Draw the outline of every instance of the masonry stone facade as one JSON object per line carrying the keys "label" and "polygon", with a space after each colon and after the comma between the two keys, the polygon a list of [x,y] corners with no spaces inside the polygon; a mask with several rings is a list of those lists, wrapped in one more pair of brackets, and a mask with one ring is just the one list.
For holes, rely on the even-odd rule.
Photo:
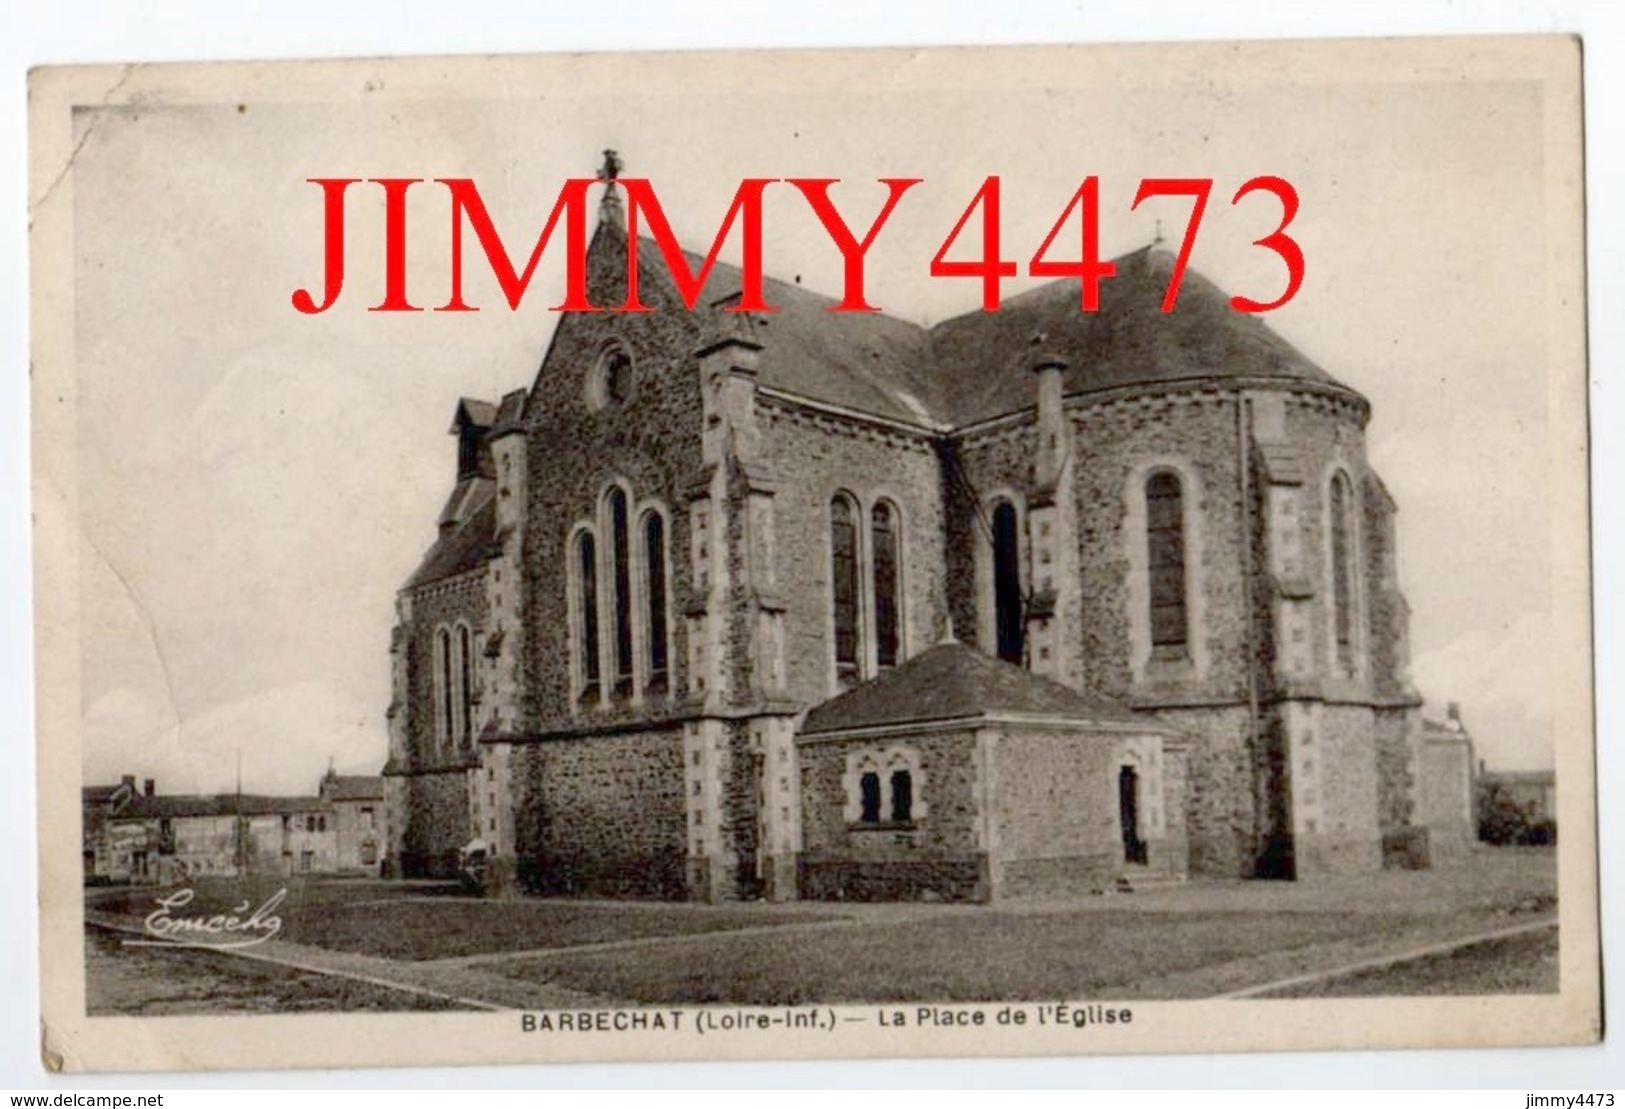
{"label": "masonry stone facade", "polygon": [[1172,258],[1155,248],[1120,258],[1097,313],[1080,312],[1075,287],[1059,281],[927,330],[882,314],[838,313],[799,285],[766,280],[767,312],[737,312],[741,274],[719,262],[689,311],[656,242],[629,238],[612,185],[588,252],[588,297],[602,307],[625,301],[631,248],[644,312],[564,313],[530,389],[455,406],[458,472],[433,545],[399,597],[386,802],[387,873],[452,874],[478,855],[492,890],[675,898],[930,897],[976,900],[1193,875],[1305,878],[1414,858],[1421,701],[1408,679],[1407,607],[1395,576],[1395,505],[1365,457],[1368,404],[1190,271],[1173,313],[1159,312]]}

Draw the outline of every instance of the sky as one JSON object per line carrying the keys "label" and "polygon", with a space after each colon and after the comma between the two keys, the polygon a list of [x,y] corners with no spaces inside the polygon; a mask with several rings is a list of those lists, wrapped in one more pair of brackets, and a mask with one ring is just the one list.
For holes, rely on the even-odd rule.
{"label": "sky", "polygon": [[[520,65],[454,97],[397,96],[383,67],[335,100],[261,84],[211,103],[165,106],[157,77],[134,105],[83,111],[74,178],[85,780],[155,776],[164,792],[230,789],[240,760],[245,789],[308,792],[331,760],[341,772],[375,773],[385,757],[393,596],[429,543],[456,461],[447,428],[457,399],[531,386],[552,328],[563,275],[551,250],[520,310],[509,313],[476,253],[465,274],[478,314],[378,314],[381,204],[359,186],[350,206],[349,292],[331,312],[308,318],[291,309],[291,291],[319,284],[321,207],[310,177],[472,176],[515,253],[532,239],[565,177],[590,175],[607,145],[653,184],[680,239],[704,248],[741,177],[838,176],[837,200],[854,224],[879,203],[878,177],[923,177],[895,212],[868,258],[868,298],[891,313],[927,324],[978,306],[977,283],[928,277],[927,263],[986,175],[1002,177],[1006,253],[1030,256],[1085,175],[1100,175],[1102,252],[1121,254],[1183,227],[1184,205],[1128,211],[1141,176],[1213,177],[1215,194],[1190,264],[1225,289],[1268,300],[1280,286],[1278,262],[1249,242],[1274,228],[1268,204],[1228,205],[1240,183],[1263,172],[1291,180],[1303,202],[1293,228],[1309,264],[1301,293],[1267,321],[1320,365],[1373,401],[1369,455],[1399,504],[1399,575],[1412,607],[1413,674],[1435,713],[1456,700],[1491,767],[1552,765],[1550,536],[1540,94],[1532,84],[1432,80],[1363,82],[1323,72],[1308,84],[1255,76],[1233,85],[1132,64],[1132,79],[1054,78],[1027,66],[960,58],[951,67],[903,54],[883,68],[776,61],[738,76],[749,96],[698,65],[662,80],[633,67],[618,81],[579,81],[561,60],[542,78]],[[764,229],[767,272],[831,293],[840,287],[840,259],[794,192],[770,190]],[[410,207],[410,284],[419,303],[440,304],[447,288],[445,198],[420,186]]]}

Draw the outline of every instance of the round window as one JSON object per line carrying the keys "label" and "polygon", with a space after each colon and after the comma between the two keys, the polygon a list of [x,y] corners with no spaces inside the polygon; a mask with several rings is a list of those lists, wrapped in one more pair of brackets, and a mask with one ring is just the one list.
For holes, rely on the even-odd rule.
{"label": "round window", "polygon": [[602,352],[589,379],[589,397],[594,407],[600,409],[611,406],[623,406],[631,402],[633,390],[633,364],[630,354],[620,345],[612,345]]}

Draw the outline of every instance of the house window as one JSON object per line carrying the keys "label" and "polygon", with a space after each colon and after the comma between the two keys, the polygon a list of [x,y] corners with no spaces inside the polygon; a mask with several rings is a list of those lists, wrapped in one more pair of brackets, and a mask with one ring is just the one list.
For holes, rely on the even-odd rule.
{"label": "house window", "polygon": [[615,675],[616,689],[620,694],[631,691],[633,662],[631,589],[627,499],[623,490],[614,487],[609,493],[607,501],[610,531]]}
{"label": "house window", "polygon": [[472,737],[473,678],[473,657],[471,632],[465,624],[458,628],[457,644],[459,680],[459,735],[465,743]]}
{"label": "house window", "polygon": [[887,501],[876,502],[871,514],[873,561],[873,591],[875,614],[876,662],[880,668],[894,667],[898,662],[900,641],[897,512]]}
{"label": "house window", "polygon": [[364,807],[359,810],[359,822],[361,830],[366,831],[372,831],[374,827],[374,809],[370,807]]}
{"label": "house window", "polygon": [[1338,661],[1344,669],[1353,669],[1353,641],[1352,584],[1350,567],[1351,545],[1349,513],[1351,501],[1347,478],[1341,472],[1333,477],[1330,489],[1330,504],[1331,590],[1334,632]]}
{"label": "house window", "polygon": [[863,824],[879,824],[882,805],[880,776],[875,770],[862,773],[860,780],[861,810],[860,820]]}
{"label": "house window", "polygon": [[645,517],[643,529],[647,581],[648,679],[651,689],[665,689],[668,681],[666,555],[664,520],[658,512],[649,512]]}
{"label": "house window", "polygon": [[313,867],[314,856],[313,852],[307,850],[301,852],[299,860],[299,868],[301,873],[310,873]]}
{"label": "house window", "polygon": [[838,683],[842,688],[855,684],[859,676],[859,625],[857,516],[853,502],[844,494],[831,501],[831,576],[836,675]]}
{"label": "house window", "polygon": [[1020,548],[1017,513],[1013,505],[1006,500],[996,506],[991,517],[996,648],[997,657],[1018,665],[1023,662],[1024,618],[1020,571]]}
{"label": "house window", "polygon": [[1151,643],[1155,647],[1183,648],[1188,638],[1182,488],[1178,477],[1170,471],[1160,471],[1150,476],[1146,484],[1146,526],[1147,530]]}
{"label": "house window", "polygon": [[590,533],[582,533],[577,540],[577,558],[579,597],[579,666],[583,698],[597,693],[600,674],[595,543]]}
{"label": "house window", "polygon": [[890,778],[891,792],[891,822],[903,824],[911,823],[913,818],[913,785],[911,772],[905,768],[893,771]]}

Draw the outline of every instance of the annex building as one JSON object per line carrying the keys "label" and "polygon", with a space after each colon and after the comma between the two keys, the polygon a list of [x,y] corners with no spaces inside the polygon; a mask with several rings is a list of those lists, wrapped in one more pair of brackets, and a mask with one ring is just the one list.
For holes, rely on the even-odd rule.
{"label": "annex building", "polygon": [[[398,595],[386,792],[386,872],[406,876],[447,874],[480,855],[496,889],[677,898],[991,898],[1187,876],[1301,877],[1424,862],[1420,698],[1408,680],[1407,607],[1395,573],[1395,505],[1365,456],[1369,403],[1189,271],[1172,314],[1159,311],[1173,257],[1153,247],[1119,258],[1097,313],[1081,313],[1076,282],[1055,282],[927,329],[884,314],[829,313],[831,301],[789,282],[765,282],[772,313],[727,313],[741,276],[719,262],[706,283],[707,307],[687,312],[653,242],[641,244],[638,277],[650,313],[563,314],[530,389],[456,404],[457,467],[434,542]],[[627,238],[613,186],[587,253],[593,304],[625,300]]]}

